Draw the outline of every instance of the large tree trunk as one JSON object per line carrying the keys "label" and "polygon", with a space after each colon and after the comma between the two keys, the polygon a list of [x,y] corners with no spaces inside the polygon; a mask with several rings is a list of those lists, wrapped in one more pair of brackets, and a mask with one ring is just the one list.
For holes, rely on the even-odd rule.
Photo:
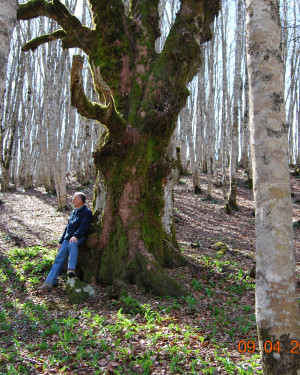
{"label": "large tree trunk", "polygon": [[[201,60],[200,44],[212,38],[209,26],[219,8],[219,0],[194,2],[183,0],[169,35],[160,54],[155,51],[155,42],[159,34],[158,0],[152,1],[145,0],[133,1],[127,17],[121,0],[89,0],[95,28],[90,29],[80,23],[59,0],[51,2],[33,0],[19,7],[18,16],[21,20],[45,15],[56,20],[63,29],[28,42],[23,50],[34,49],[50,40],[63,39],[63,47],[79,47],[87,54],[99,103],[89,101],[85,94],[82,75],[83,58],[74,55],[71,76],[71,91],[72,103],[81,115],[96,120],[107,128],[93,157],[98,175],[93,206],[95,221],[86,246],[91,250],[81,263],[85,279],[111,284],[116,280],[135,283],[142,289],[154,291],[158,294],[182,295],[187,292],[162,269],[185,264],[184,257],[176,250],[178,246],[170,217],[170,185],[178,162],[167,153],[179,112],[184,106],[189,93],[186,87],[200,68]],[[166,197],[169,203],[165,204]]]}
{"label": "large tree trunk", "polygon": [[173,222],[161,220],[165,217],[165,201],[171,197],[165,197],[165,188],[169,181],[176,163],[175,159],[166,161],[164,157],[165,151],[158,139],[145,137],[132,128],[127,130],[134,133],[134,143],[115,148],[108,144],[100,149],[95,155],[95,162],[98,173],[94,203],[95,221],[93,229],[88,241],[88,246],[92,251],[88,257],[84,256],[87,261],[81,265],[86,278],[106,284],[110,284],[119,279],[153,291],[159,294],[184,295],[185,291],[169,278],[160,266],[170,268],[185,264],[184,260],[180,253],[174,252],[173,247],[178,248],[174,231]]}
{"label": "large tree trunk", "polygon": [[287,136],[288,128],[286,124],[284,98],[283,68],[281,63],[279,1],[247,0],[247,53],[250,93],[250,114],[251,148],[253,160],[253,174],[256,227],[256,313],[259,343],[264,375],[296,375],[300,373],[299,349],[300,335],[300,322],[298,296],[296,287],[295,266],[293,247],[292,211],[288,159],[288,147]]}

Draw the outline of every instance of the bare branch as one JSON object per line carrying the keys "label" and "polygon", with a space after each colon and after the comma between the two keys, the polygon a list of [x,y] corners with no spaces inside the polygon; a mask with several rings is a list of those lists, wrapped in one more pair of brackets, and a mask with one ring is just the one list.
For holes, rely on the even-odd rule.
{"label": "bare branch", "polygon": [[30,50],[34,51],[37,47],[43,44],[60,39],[62,39],[66,37],[66,35],[65,31],[61,30],[58,30],[50,34],[46,34],[35,38],[28,42],[22,47],[22,51],[25,52],[29,51]]}
{"label": "bare branch", "polygon": [[[160,129],[171,134],[173,128],[168,125],[175,122],[180,110],[185,104],[189,92],[186,88],[187,84],[191,81],[201,66],[201,44],[211,39],[212,35],[209,25],[217,14],[220,6],[220,0],[200,0],[196,1],[182,0],[180,9],[166,41],[162,52],[157,58],[152,66],[152,72],[149,76],[143,100],[139,110],[139,115],[144,124],[143,127],[152,131],[155,123],[156,132]],[[156,113],[156,118],[154,122],[152,113]],[[156,82],[160,82],[159,86]]]}
{"label": "bare branch", "polygon": [[94,102],[89,101],[85,94],[83,84],[82,70],[83,66],[84,58],[79,55],[74,55],[73,57],[71,73],[71,105],[76,107],[79,113],[87,118],[97,120],[101,122],[101,118],[106,114],[107,107]]}
{"label": "bare branch", "polygon": [[[27,20],[39,17],[40,16],[46,16],[54,20],[62,27],[66,34],[64,38],[65,42],[64,43],[64,47],[78,47],[88,53],[94,35],[94,31],[85,26],[82,25],[78,18],[71,14],[64,4],[61,3],[60,0],[53,0],[49,2],[45,0],[31,0],[26,3],[19,5],[17,13],[17,20]],[[64,39],[62,38],[56,38],[59,39]]]}
{"label": "bare branch", "polygon": [[[111,105],[111,109],[110,110],[112,109],[113,99],[111,91],[109,87],[103,79],[100,72],[100,68],[98,65],[97,69],[93,63],[92,64],[92,68],[95,86],[95,88],[99,96],[99,100],[101,104],[106,105],[106,106]],[[103,99],[104,103],[101,103]]]}
{"label": "bare branch", "polygon": [[86,96],[84,91],[82,73],[84,58],[78,55],[74,55],[73,58],[71,74],[71,104],[76,107],[79,113],[87,118],[96,120],[107,127],[111,134],[112,135],[118,133],[124,123],[119,113],[116,111],[114,101],[110,89],[101,77],[99,69],[93,68],[95,85],[98,93],[102,96],[103,104],[96,103],[89,100]]}

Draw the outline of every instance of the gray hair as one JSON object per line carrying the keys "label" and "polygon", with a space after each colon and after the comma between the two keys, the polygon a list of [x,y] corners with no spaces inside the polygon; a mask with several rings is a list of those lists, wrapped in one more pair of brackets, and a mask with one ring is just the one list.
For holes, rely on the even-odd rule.
{"label": "gray hair", "polygon": [[78,192],[74,194],[77,195],[78,195],[84,204],[86,201],[86,195],[82,192]]}

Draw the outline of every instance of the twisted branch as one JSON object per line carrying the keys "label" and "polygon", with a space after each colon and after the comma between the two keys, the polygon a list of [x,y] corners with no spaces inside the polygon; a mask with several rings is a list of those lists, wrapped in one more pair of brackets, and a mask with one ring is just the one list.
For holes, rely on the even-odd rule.
{"label": "twisted branch", "polygon": [[120,115],[116,110],[112,94],[110,89],[101,76],[100,69],[93,66],[94,82],[97,91],[101,99],[102,103],[91,102],[86,96],[84,90],[82,72],[84,58],[78,55],[74,55],[73,58],[71,73],[71,104],[76,107],[79,113],[87,118],[96,120],[107,127],[111,134],[112,135],[118,132],[124,123]]}
{"label": "twisted branch", "polygon": [[[27,20],[39,17],[40,16],[46,16],[56,21],[61,26],[63,30],[58,30],[51,34],[44,35],[34,39],[24,45],[24,51],[27,51],[51,40],[62,39],[64,43],[64,48],[76,47],[80,48],[87,53],[94,38],[94,31],[87,27],[82,25],[76,16],[70,14],[69,10],[58,0],[53,0],[49,2],[45,0],[31,0],[26,3],[19,5],[17,12],[17,20]],[[62,34],[64,30],[65,35]]]}

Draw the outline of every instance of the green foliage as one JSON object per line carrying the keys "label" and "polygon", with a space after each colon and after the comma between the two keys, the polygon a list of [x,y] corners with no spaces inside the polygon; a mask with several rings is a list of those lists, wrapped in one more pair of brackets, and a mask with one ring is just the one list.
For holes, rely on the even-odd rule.
{"label": "green foliage", "polygon": [[[110,310],[109,316],[99,312],[99,306],[95,309],[90,305],[74,308],[64,302],[61,296],[57,304],[53,299],[48,301],[46,296],[30,299],[15,299],[13,289],[22,286],[26,293],[36,293],[36,280],[44,277],[43,270],[37,271],[32,275],[33,269],[27,265],[32,262],[41,263],[50,256],[54,256],[54,250],[39,248],[13,249],[4,257],[0,258],[0,284],[5,291],[6,300],[1,304],[0,317],[0,373],[19,374],[32,374],[53,371],[57,373],[64,373],[78,370],[83,362],[90,373],[100,374],[105,373],[105,368],[100,368],[102,363],[114,363],[113,374],[151,374],[159,361],[163,361],[171,374],[213,374],[218,367],[223,373],[248,375],[261,373],[257,354],[233,360],[228,354],[227,343],[220,344],[220,337],[228,337],[228,345],[237,344],[241,337],[255,340],[255,320],[253,305],[239,305],[240,296],[253,291],[252,285],[237,262],[221,260],[206,256],[200,256],[200,260],[207,269],[207,273],[200,278],[193,278],[189,284],[195,293],[184,298],[159,298],[156,303],[141,302],[135,295],[129,294],[121,296],[119,300],[110,304],[117,307],[117,311]],[[203,300],[208,303],[206,319],[189,324],[185,321],[186,317],[198,317]],[[226,303],[219,299],[220,295],[219,287],[226,291]],[[221,281],[214,278],[226,269],[225,279]],[[24,332],[29,332],[29,335],[23,338]],[[102,310],[105,299],[100,304]],[[233,311],[238,313],[233,316]]]}

